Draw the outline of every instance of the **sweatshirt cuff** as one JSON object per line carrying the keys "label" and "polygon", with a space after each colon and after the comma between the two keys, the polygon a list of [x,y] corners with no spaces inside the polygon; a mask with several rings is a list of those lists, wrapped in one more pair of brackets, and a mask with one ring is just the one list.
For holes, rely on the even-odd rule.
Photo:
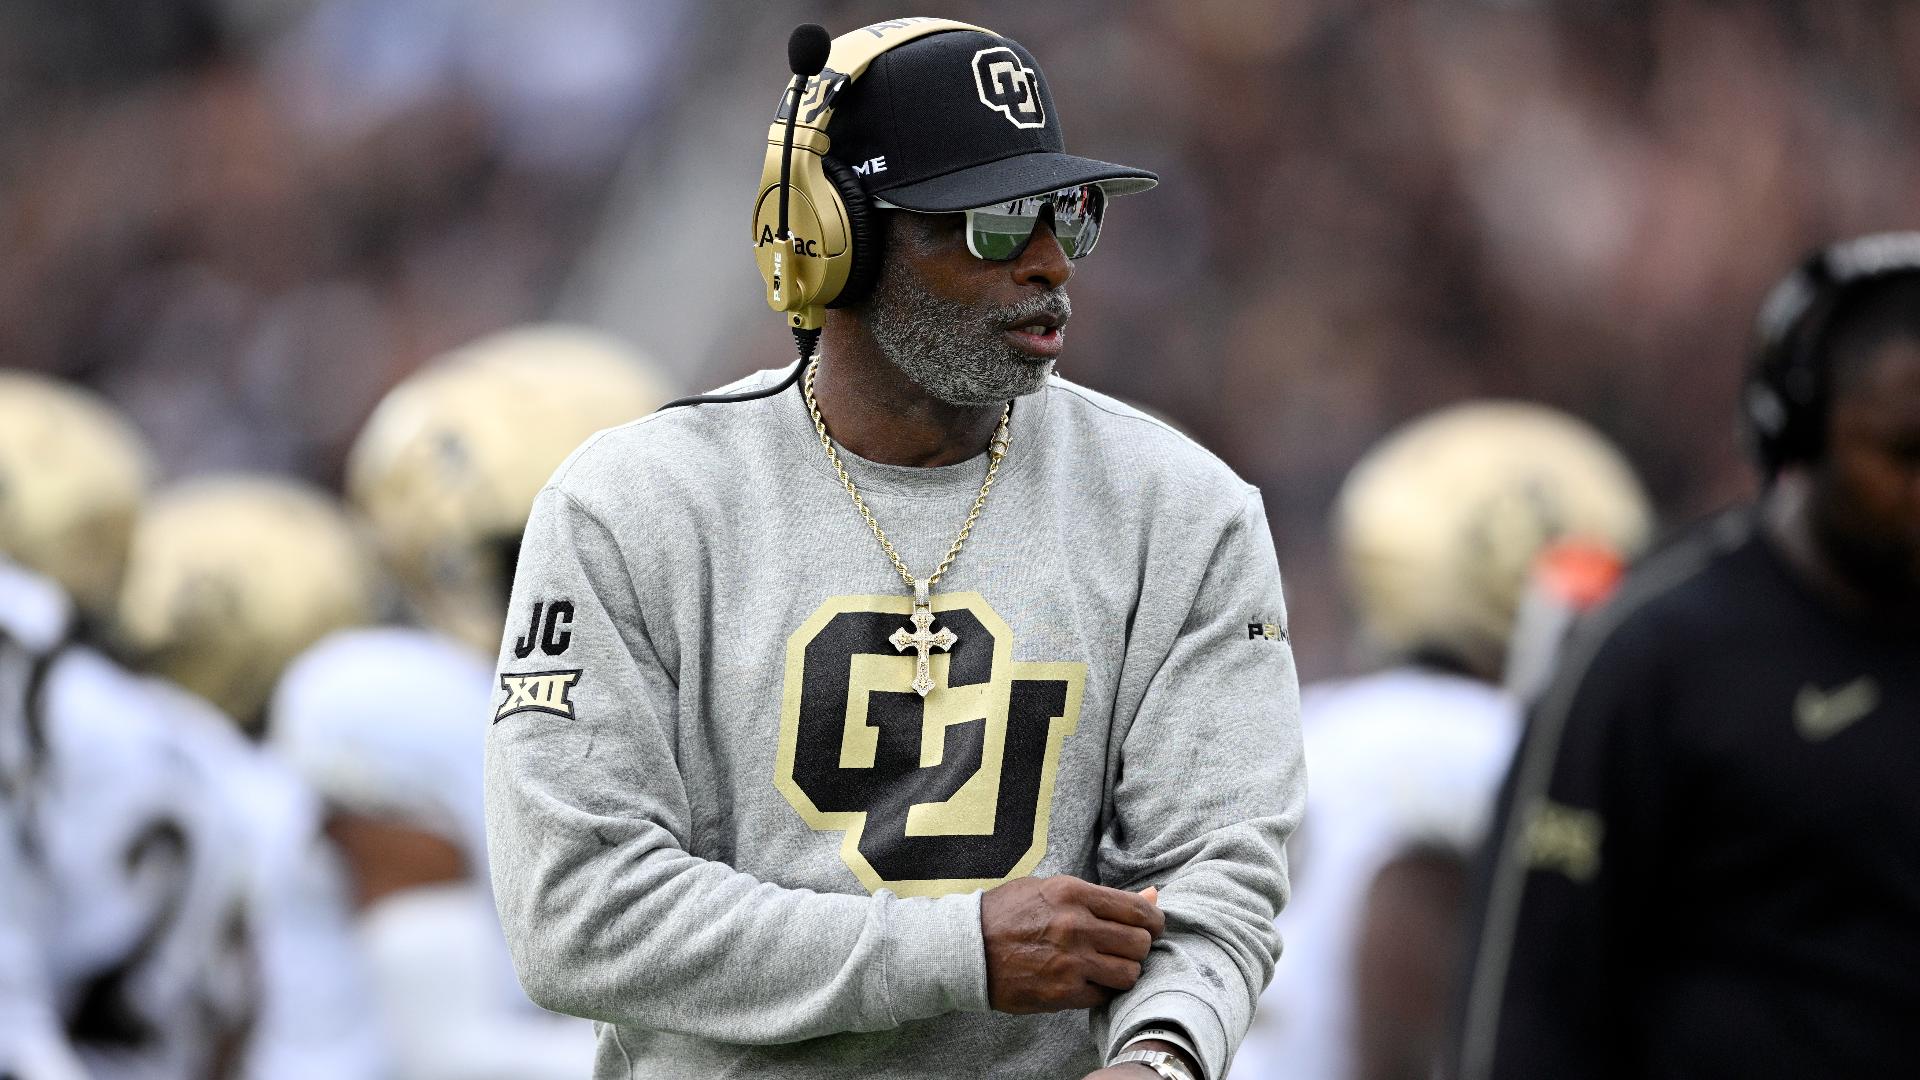
{"label": "sweatshirt cuff", "polygon": [[1225,1076],[1230,1049],[1226,1031],[1213,1007],[1198,997],[1181,990],[1163,990],[1129,1004],[1124,1013],[1113,1017],[1109,1027],[1109,1045],[1104,1048],[1104,1061],[1110,1061],[1143,1030],[1150,1027],[1171,1027],[1185,1034],[1202,1072],[1201,1080],[1217,1080]]}
{"label": "sweatshirt cuff", "polygon": [[930,898],[890,898],[885,966],[886,982],[896,1022],[927,1018],[951,1012],[988,1012],[984,944],[980,921],[980,892]]}

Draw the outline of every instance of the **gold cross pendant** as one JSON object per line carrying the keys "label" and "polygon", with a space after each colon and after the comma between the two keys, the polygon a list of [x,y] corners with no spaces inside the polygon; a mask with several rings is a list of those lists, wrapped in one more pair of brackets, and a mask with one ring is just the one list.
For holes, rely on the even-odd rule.
{"label": "gold cross pendant", "polygon": [[914,629],[910,634],[906,628],[898,628],[889,639],[898,651],[904,652],[911,648],[917,651],[916,674],[911,687],[924,699],[934,687],[930,672],[930,650],[936,648],[950,651],[958,636],[944,627],[936,631],[930,630],[934,617],[930,607],[929,587],[925,581],[915,581],[914,586],[915,593],[911,619]]}

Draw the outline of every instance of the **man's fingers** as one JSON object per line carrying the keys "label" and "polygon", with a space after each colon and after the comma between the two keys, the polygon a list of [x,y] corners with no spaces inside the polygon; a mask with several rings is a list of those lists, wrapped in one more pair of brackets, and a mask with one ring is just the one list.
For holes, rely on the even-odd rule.
{"label": "man's fingers", "polygon": [[1141,927],[1110,921],[1099,921],[1086,934],[1087,943],[1100,953],[1135,961],[1142,961],[1148,956],[1154,937],[1149,931]]}
{"label": "man's fingers", "polygon": [[1100,918],[1143,928],[1157,938],[1164,929],[1164,916],[1155,902],[1140,894],[1089,884],[1085,893],[1079,898],[1088,911]]}
{"label": "man's fingers", "polygon": [[1087,960],[1086,977],[1091,983],[1117,991],[1130,990],[1140,978],[1141,966],[1137,962],[1119,957],[1102,954],[1095,954]]}

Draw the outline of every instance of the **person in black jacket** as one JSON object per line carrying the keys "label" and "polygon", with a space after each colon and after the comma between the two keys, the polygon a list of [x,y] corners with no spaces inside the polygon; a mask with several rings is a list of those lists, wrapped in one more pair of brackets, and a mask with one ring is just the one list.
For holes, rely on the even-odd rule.
{"label": "person in black jacket", "polygon": [[1729,513],[1638,570],[1611,605],[1571,640],[1556,683],[1539,704],[1507,783],[1456,1048],[1459,1079],[1613,1077],[1853,1077],[1909,1075],[1920,1061],[1920,632],[1920,234],[1881,234],[1823,250],[1774,291],[1761,315],[1762,347],[1746,392],[1746,412],[1768,483],[1756,505]]}

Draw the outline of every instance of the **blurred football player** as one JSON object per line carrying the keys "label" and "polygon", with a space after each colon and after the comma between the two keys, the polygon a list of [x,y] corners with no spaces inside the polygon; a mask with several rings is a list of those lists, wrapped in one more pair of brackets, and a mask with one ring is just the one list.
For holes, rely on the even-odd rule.
{"label": "blurred football player", "polygon": [[1646,542],[1650,514],[1640,486],[1619,453],[1585,424],[1548,408],[1524,403],[1480,402],[1444,408],[1390,435],[1351,471],[1335,508],[1335,539],[1368,649],[1389,664],[1370,675],[1308,687],[1303,693],[1303,732],[1313,775],[1305,824],[1295,843],[1295,898],[1277,922],[1288,945],[1233,1071],[1234,1078],[1426,1078],[1433,1072],[1452,978],[1464,866],[1477,845],[1518,734],[1520,709],[1503,682],[1509,673],[1522,597],[1529,588],[1558,590],[1569,601],[1592,599],[1588,585]]}
{"label": "blurred football player", "polygon": [[21,1080],[83,1080],[87,1073],[67,1040],[54,1000],[39,936],[44,929],[44,887],[22,849],[23,831],[8,801],[0,800],[0,915],[0,1075]]}
{"label": "blurred football player", "polygon": [[296,661],[283,681],[273,719],[273,744],[318,789],[328,806],[327,833],[353,870],[359,939],[402,1080],[570,1080],[587,1074],[593,1042],[587,1025],[535,1009],[517,987],[486,881],[480,770],[491,676],[484,660],[453,639],[404,628],[381,628],[336,634]]}
{"label": "blurred football player", "polygon": [[95,623],[109,619],[117,600],[128,540],[141,502],[153,479],[154,466],[143,437],[111,405],[91,394],[46,377],[18,372],[0,372],[0,553],[15,564],[51,579],[71,597],[82,620]]}
{"label": "blurred football player", "polygon": [[281,477],[236,475],[189,480],[151,497],[132,535],[115,625],[117,640],[139,666],[206,699],[249,730],[256,730],[278,675],[294,657],[332,631],[373,622],[379,597],[372,560],[339,504],[320,491]]}
{"label": "blurred football player", "polygon": [[650,411],[670,396],[656,368],[617,340],[587,328],[544,323],[505,331],[455,351],[395,387],[374,411],[350,453],[347,480],[348,499],[368,519],[385,563],[398,578],[417,619],[491,657],[499,645],[519,543],[534,497],[560,462],[587,436]]}
{"label": "blurred football player", "polygon": [[240,831],[210,792],[213,777],[181,749],[164,699],[87,643],[111,617],[129,535],[153,471],[143,440],[110,406],[91,395],[41,376],[0,374],[0,654],[0,734],[7,813],[18,823],[23,876],[8,883],[17,918],[24,918],[35,949],[6,962],[40,966],[37,976],[74,1047],[93,1076],[157,1078],[213,1075],[229,1063],[252,1021],[236,939],[241,930],[244,869],[235,858]]}
{"label": "blurred football player", "polygon": [[168,693],[179,735],[189,752],[220,777],[216,790],[235,819],[247,823],[249,927],[260,983],[257,1014],[241,1067],[250,1078],[376,1076],[388,1057],[365,971],[355,955],[344,867],[324,837],[322,806],[294,771],[235,732],[257,735],[268,699],[287,662],[330,632],[373,621],[380,595],[374,558],[337,502],[317,489],[280,477],[234,475],[193,479],[162,490],[149,499],[132,532],[113,630],[117,643],[135,665],[186,691]]}
{"label": "blurred football player", "polygon": [[[380,1067],[373,1029],[364,989],[331,981],[326,968],[278,962],[290,940],[317,957],[340,953],[345,931],[340,888],[312,885],[304,867],[319,833],[317,806],[290,772],[276,768],[209,704],[162,680],[136,677],[107,657],[100,643],[118,635],[130,548],[153,469],[141,438],[103,401],[52,380],[11,373],[0,377],[0,545],[10,561],[0,599],[11,678],[0,693],[0,745],[6,746],[7,799],[24,828],[30,882],[42,887],[36,938],[57,1011],[95,1074],[118,1076],[373,1077]],[[153,578],[153,543],[145,542],[136,577]],[[248,548],[242,561],[273,557]]]}
{"label": "blurred football player", "polygon": [[359,914],[359,935],[404,1080],[536,1080],[580,1077],[590,1072],[594,1046],[589,1025],[534,1008],[515,981],[489,887],[483,830],[482,772],[485,725],[495,687],[488,662],[502,632],[515,551],[537,490],[572,449],[594,432],[647,413],[669,396],[648,365],[612,339],[584,329],[537,325],[496,335],[448,355],[397,386],[372,415],[349,460],[348,494],[365,516],[421,627],[343,631],[318,644],[294,663],[273,698],[269,740],[327,800],[329,836],[351,868]]}
{"label": "blurred football player", "polygon": [[[34,950],[5,954],[3,981],[38,980],[90,1076],[154,1080],[226,1075],[251,1023],[243,936],[245,869],[241,856],[243,829],[209,793],[216,779],[196,757],[182,753],[169,707],[161,695],[96,651],[73,641],[65,599],[49,580],[0,562],[0,608],[8,631],[0,642],[6,674],[0,720],[10,750],[4,815],[18,823],[19,875],[8,878],[9,904]],[[17,631],[29,621],[40,625],[31,634]],[[51,611],[56,622],[26,613]]]}
{"label": "blurred football player", "polygon": [[1459,1040],[1459,1077],[1854,1077],[1910,1075],[1920,1055],[1920,814],[1911,789],[1920,757],[1920,232],[1866,237],[1818,252],[1768,297],[1743,405],[1768,485],[1756,505],[1726,514],[1639,568],[1608,607],[1577,631],[1554,683],[1535,711],[1502,801],[1496,863],[1476,920],[1479,937]]}
{"label": "blurred football player", "polygon": [[44,867],[29,855],[27,795],[37,780],[40,737],[28,727],[25,706],[40,657],[55,647],[70,621],[70,602],[54,584],[0,560],[0,1075],[25,1080],[80,1080],[87,1074],[68,1042],[51,981],[44,937],[50,917]]}

